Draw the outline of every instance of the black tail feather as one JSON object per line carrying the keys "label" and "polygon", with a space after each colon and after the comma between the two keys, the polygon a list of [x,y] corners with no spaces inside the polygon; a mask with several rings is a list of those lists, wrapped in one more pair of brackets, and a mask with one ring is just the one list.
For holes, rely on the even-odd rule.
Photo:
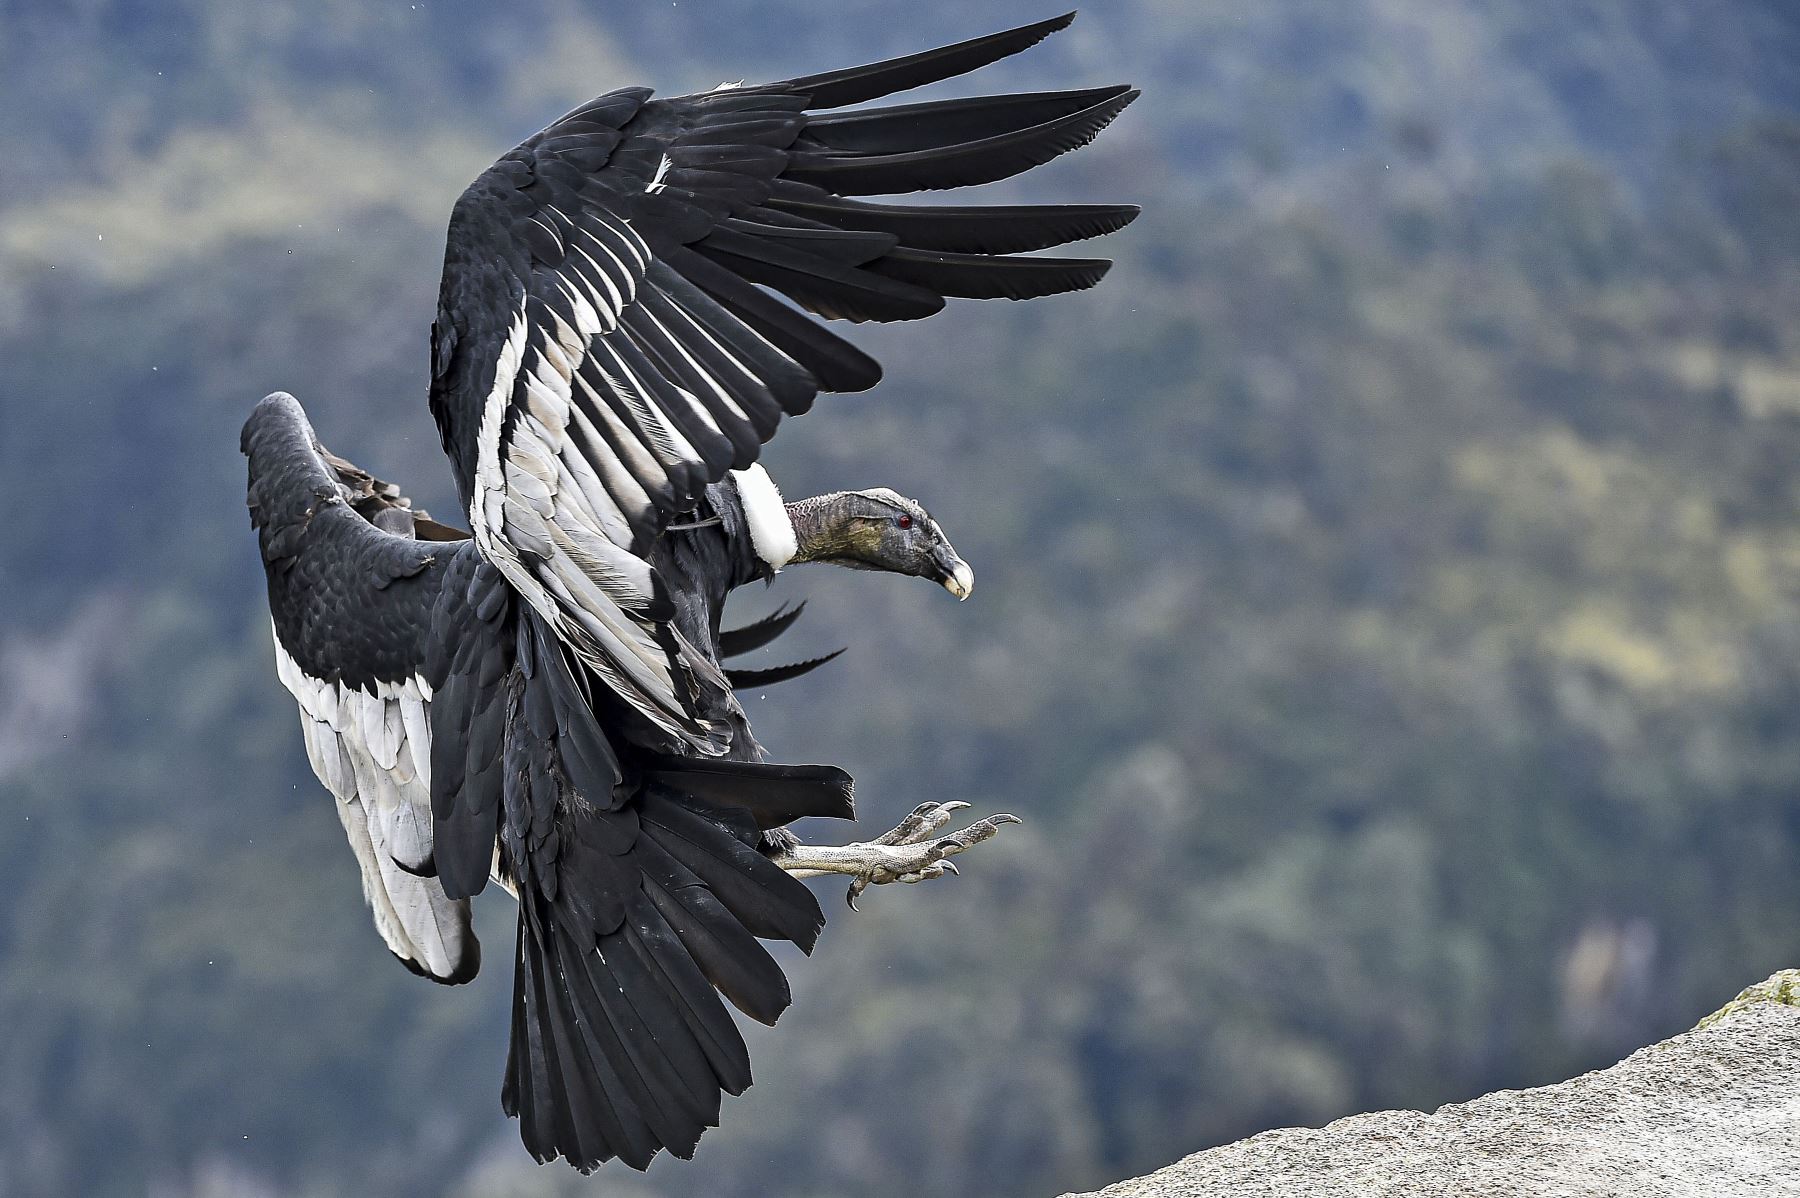
{"label": "black tail feather", "polygon": [[[546,973],[554,970],[545,953],[541,927],[526,903],[522,901],[518,927],[514,989],[513,1031],[502,1097],[503,1110],[520,1118],[523,1143],[536,1159],[546,1162],[565,1155],[579,1168],[591,1168],[617,1155],[611,1146],[624,1142],[627,1136],[603,1094],[596,1102],[578,1077],[573,1084],[582,1101],[578,1107],[565,1078],[565,1055],[558,1041],[558,1028],[563,1021],[552,1005],[553,984],[547,982]],[[589,1144],[585,1132],[595,1128],[604,1143]]]}
{"label": "black tail feather", "polygon": [[809,954],[823,925],[823,915],[810,891],[745,841],[723,830],[721,824],[680,804],[671,802],[648,805],[643,817],[645,835],[694,876],[741,925],[760,938],[790,941]]}
{"label": "black tail feather", "polygon": [[[572,1010],[582,1013],[577,1022],[580,1040],[601,1084],[610,1086],[619,1110],[634,1110],[641,1122],[639,1143],[620,1153],[630,1162],[644,1146],[651,1157],[660,1146],[682,1157],[689,1157],[707,1124],[699,1110],[705,1100],[698,1095],[688,1097],[686,1080],[659,1045],[659,1038],[674,1040],[688,1035],[676,1011],[669,1010],[629,953],[604,954],[617,933],[601,939],[598,950],[566,926],[557,927],[559,978],[566,988]],[[632,1000],[634,990],[643,1000],[644,1009],[655,1016],[654,1022],[645,1022]],[[714,1096],[719,1092],[716,1081],[708,1077],[704,1088]]]}
{"label": "black tail feather", "polygon": [[1068,26],[1076,15],[1071,12],[1055,18],[907,56],[785,81],[772,87],[809,96],[809,107],[830,108],[849,105],[951,78],[1028,49],[1047,36]]}
{"label": "black tail feather", "polygon": [[[672,927],[657,908],[645,886],[633,896],[630,917],[623,930],[625,943],[645,961],[647,970],[656,977],[671,1003],[678,1006],[722,1092],[738,1095],[752,1083],[748,1052],[735,1023]],[[713,1112],[716,1116],[717,1095],[713,1099]]]}
{"label": "black tail feather", "polygon": [[[531,945],[535,989],[541,1000],[542,1044],[552,1055],[546,1062],[550,1085],[561,1085],[560,1101],[554,1103],[560,1130],[568,1137],[561,1151],[580,1167],[586,1162],[601,1163],[615,1155],[638,1169],[646,1167],[659,1146],[643,1114],[644,1090],[635,1077],[622,1072],[594,1045],[595,1028],[604,1017],[587,994],[580,1003],[570,976],[580,976],[580,962],[569,957],[594,951],[578,949],[541,910],[524,940]],[[524,901],[540,909],[547,902],[539,896]]]}
{"label": "black tail feather", "polygon": [[758,942],[704,886],[692,885],[675,888],[652,882],[647,889],[650,898],[712,986],[745,1015],[771,1026],[792,1000],[784,974]]}
{"label": "black tail feather", "polygon": [[[702,1025],[679,992],[675,991],[643,948],[640,939],[629,924],[619,932],[602,939],[600,952],[586,957],[591,983],[609,1006],[612,1019],[639,1072],[652,1080],[670,1108],[668,1113],[683,1121],[682,1130],[664,1143],[679,1156],[688,1156],[704,1127],[717,1126],[721,1088],[701,1038]],[[597,967],[610,969],[618,982],[609,992]],[[717,999],[709,994],[712,1006],[718,1007]]]}
{"label": "black tail feather", "polygon": [[643,776],[646,784],[665,788],[671,797],[690,806],[695,802],[729,811],[734,809],[746,811],[759,829],[778,827],[804,817],[855,819],[852,778],[836,766],[774,764],[709,758],[663,757]]}
{"label": "black tail feather", "polygon": [[[760,1022],[773,1023],[791,1001],[786,979],[758,938],[800,938],[809,949],[823,919],[809,891],[731,833],[650,790],[643,792],[642,836],[609,864],[587,853],[564,870],[554,898],[538,887],[522,886],[512,1039],[502,1105],[520,1118],[524,1143],[540,1161],[563,1156],[584,1172],[615,1156],[640,1169],[662,1148],[687,1158],[706,1128],[717,1125],[721,1092],[738,1094],[750,1083],[749,1056],[720,996]],[[622,882],[630,888],[619,902],[611,891]]]}
{"label": "black tail feather", "polygon": [[751,809],[728,805],[734,795],[756,805],[804,814],[847,812],[849,779],[830,767],[785,767],[668,757],[623,774],[563,651],[531,617],[521,618],[503,742],[505,791],[500,844],[520,899],[512,1037],[502,1104],[519,1117],[525,1146],[541,1161],[561,1156],[585,1172],[614,1157],[643,1169],[662,1148],[689,1157],[705,1129],[717,1123],[721,1092],[740,1093],[750,1080],[747,1052],[720,995],[754,1018],[772,1023],[791,1001],[786,979],[760,939],[788,939],[810,951],[824,920],[812,893],[759,852]]}

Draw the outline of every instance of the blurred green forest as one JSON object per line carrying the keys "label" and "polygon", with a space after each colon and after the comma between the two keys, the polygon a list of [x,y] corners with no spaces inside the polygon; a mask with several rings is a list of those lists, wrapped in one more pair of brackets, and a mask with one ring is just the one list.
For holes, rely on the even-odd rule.
{"label": "blurred green forest", "polygon": [[497,1106],[510,980],[511,905],[483,904],[490,967],[466,989],[425,986],[386,956],[274,669],[235,436],[252,402],[279,387],[305,401],[325,441],[447,515],[457,506],[424,402],[427,333],[449,204],[501,150],[590,94],[639,81],[669,93],[862,61],[1049,15],[1020,0],[971,7],[945,0],[268,1],[5,0],[0,23],[0,880],[0,1194],[1043,1195],[1092,1186],[1260,1129],[1557,1080],[1673,1032],[1800,953],[1800,11],[1777,0],[1097,0],[1068,33],[979,77],[991,91],[1135,81],[1147,94],[1094,146],[991,195],[1142,202],[1145,217],[1103,246],[1120,264],[1098,291],[862,332],[890,372],[872,395],[829,399],[776,440],[766,460],[789,493],[885,483],[924,499],[980,573],[969,605],[894,579],[795,569],[741,609],[811,599],[789,653],[852,647],[833,667],[753,701],[751,716],[777,756],[839,762],[856,774],[866,832],[933,796],[1024,814],[1026,825],[968,858],[961,880],[871,893],[856,917],[822,884],[830,925],[780,1028],[750,1033],[758,1079],[692,1161],[589,1180],[532,1165]]}

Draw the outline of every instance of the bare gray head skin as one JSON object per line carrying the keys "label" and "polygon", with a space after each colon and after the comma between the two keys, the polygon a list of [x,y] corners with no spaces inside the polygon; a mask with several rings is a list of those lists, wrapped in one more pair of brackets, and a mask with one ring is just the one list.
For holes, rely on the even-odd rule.
{"label": "bare gray head skin", "polygon": [[884,487],[867,490],[836,492],[785,505],[794,530],[798,549],[791,562],[823,562],[854,568],[880,570],[924,578],[938,583],[961,601],[973,591],[973,569],[958,555],[936,521],[916,501]]}

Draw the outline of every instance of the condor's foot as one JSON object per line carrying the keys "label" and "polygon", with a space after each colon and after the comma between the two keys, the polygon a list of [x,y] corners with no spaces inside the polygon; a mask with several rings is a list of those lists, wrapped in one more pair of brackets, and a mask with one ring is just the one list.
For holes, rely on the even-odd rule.
{"label": "condor's foot", "polygon": [[954,833],[938,837],[937,832],[952,820],[954,813],[971,805],[963,801],[922,804],[895,828],[872,841],[836,846],[794,846],[773,857],[774,862],[798,879],[837,874],[849,875],[852,879],[846,897],[851,909],[857,909],[856,900],[869,885],[919,882],[959,872],[950,858],[996,835],[1001,825],[1023,822],[1009,813],[981,819]]}

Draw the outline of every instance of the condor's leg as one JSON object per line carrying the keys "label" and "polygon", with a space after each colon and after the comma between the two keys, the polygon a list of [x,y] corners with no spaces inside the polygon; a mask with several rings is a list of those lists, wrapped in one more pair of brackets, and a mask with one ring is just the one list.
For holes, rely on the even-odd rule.
{"label": "condor's leg", "polygon": [[955,812],[970,806],[963,802],[922,804],[895,828],[872,841],[835,846],[784,845],[771,856],[775,863],[799,879],[836,874],[848,875],[852,880],[845,899],[854,910],[857,897],[869,886],[896,882],[915,883],[959,871],[949,859],[996,835],[1004,824],[1023,822],[1011,814],[1000,814],[980,820],[954,833],[938,837],[937,831],[950,821]]}

